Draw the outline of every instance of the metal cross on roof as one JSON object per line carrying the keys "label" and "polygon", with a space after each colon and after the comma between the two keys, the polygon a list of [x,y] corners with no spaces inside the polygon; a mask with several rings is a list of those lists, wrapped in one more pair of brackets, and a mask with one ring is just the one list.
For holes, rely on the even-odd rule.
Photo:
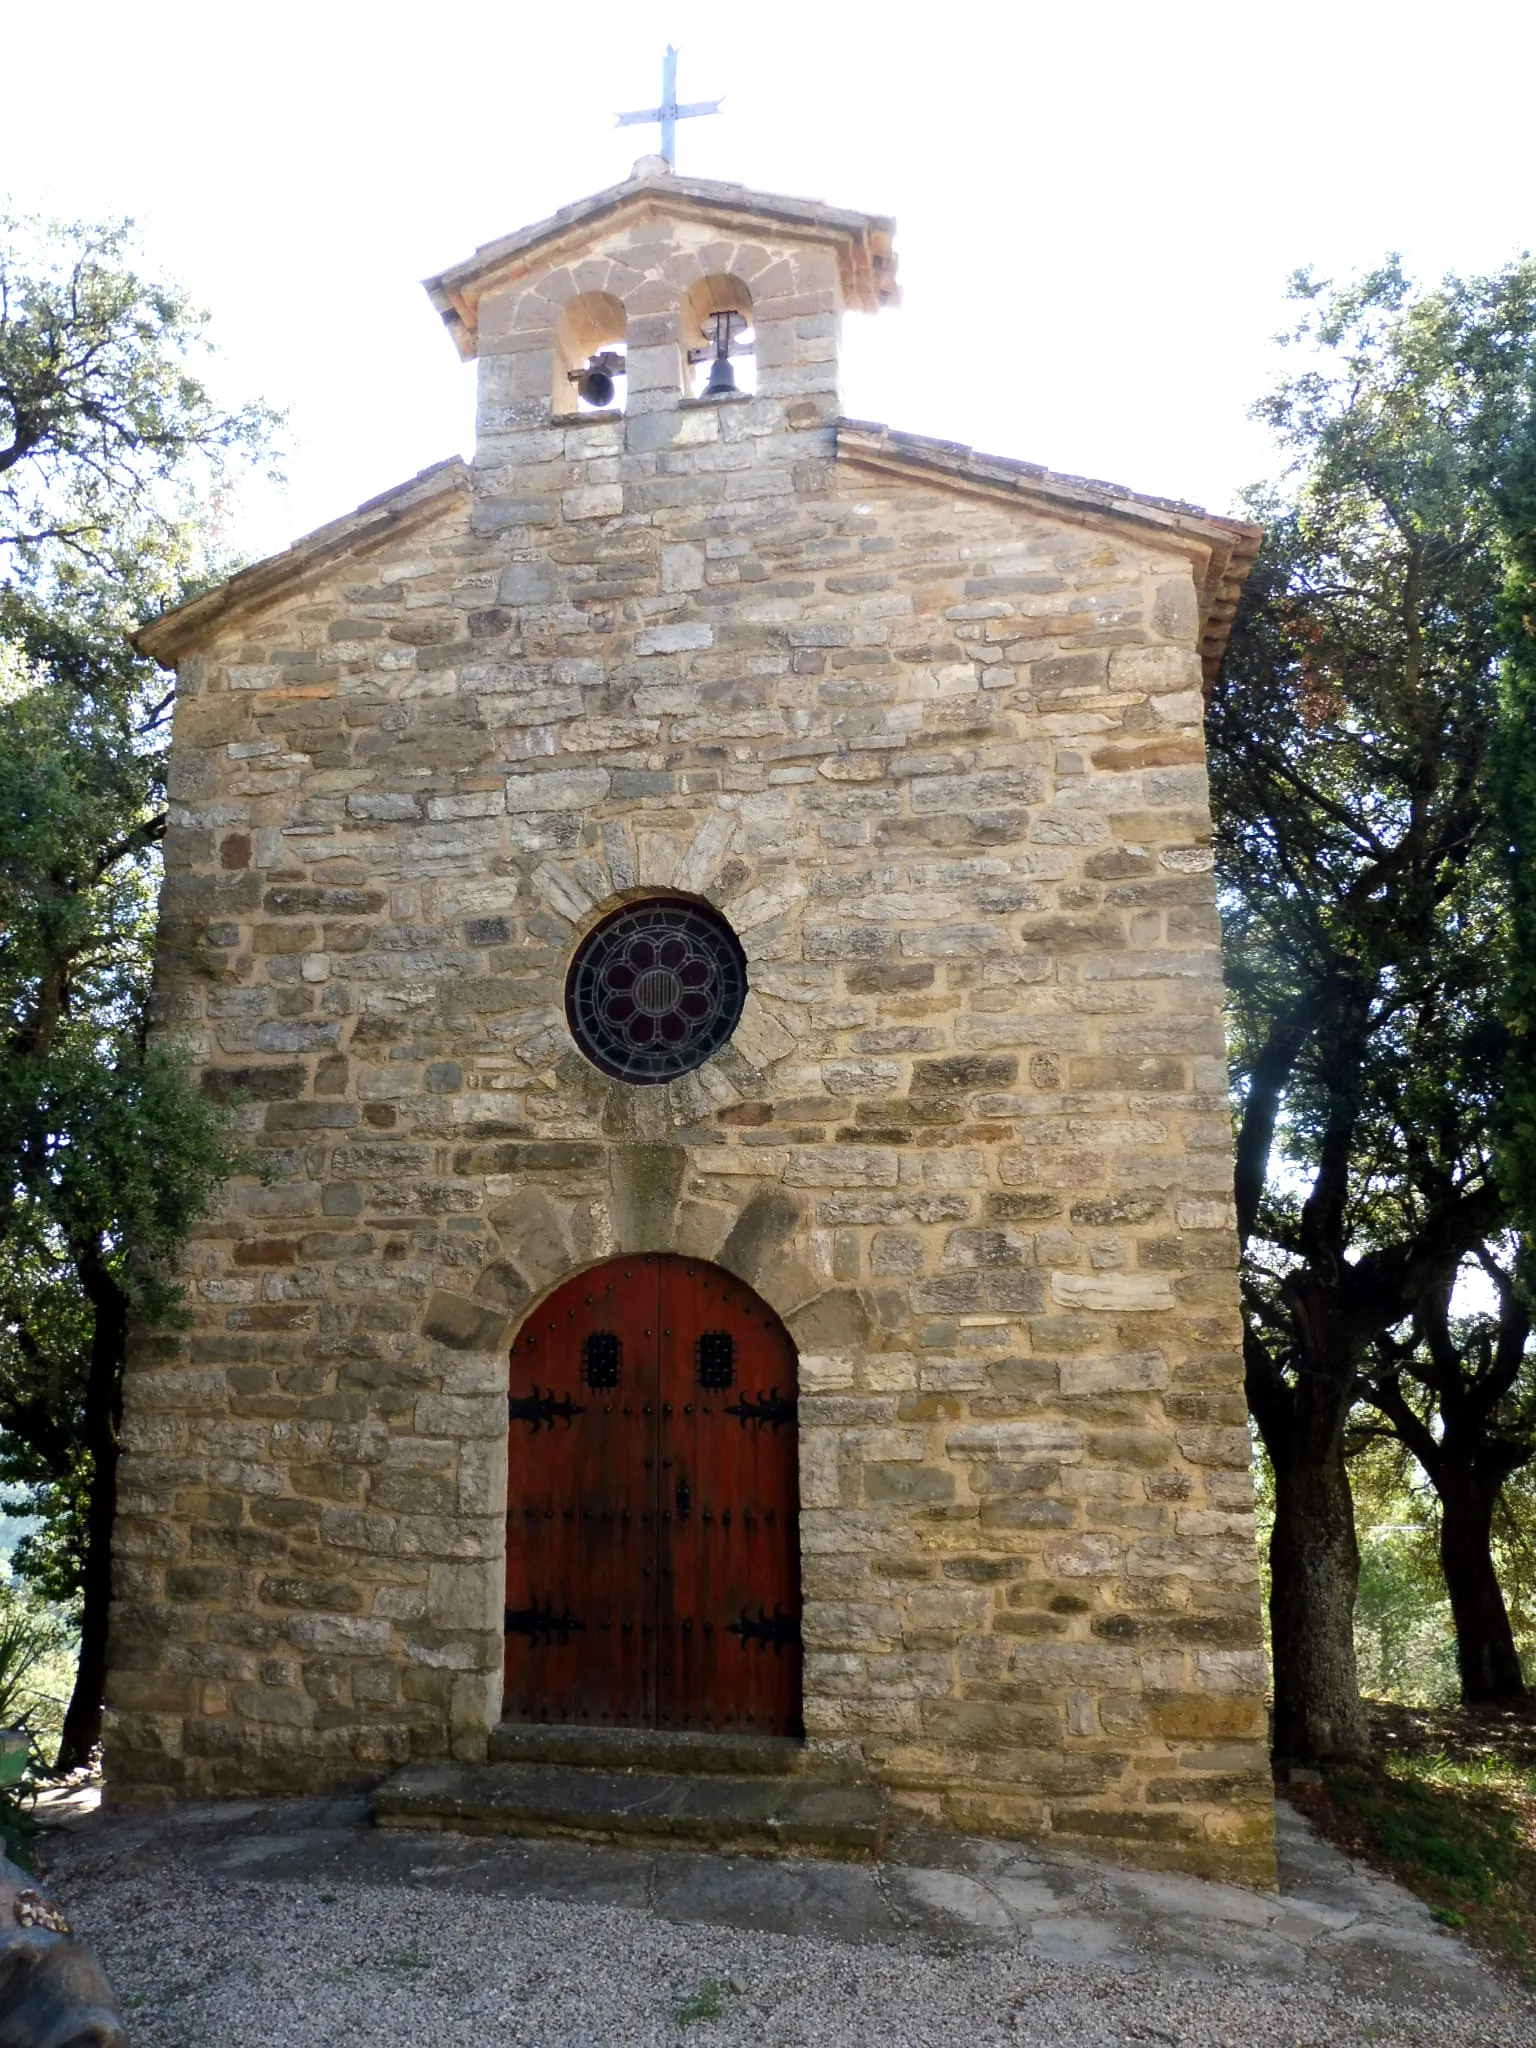
{"label": "metal cross on roof", "polygon": [[662,95],[660,107],[617,115],[617,126],[661,124],[661,154],[670,169],[675,169],[675,125],[678,120],[710,115],[719,112],[722,101],[715,101],[679,105],[676,97],[677,50],[669,44],[666,48],[663,64]]}

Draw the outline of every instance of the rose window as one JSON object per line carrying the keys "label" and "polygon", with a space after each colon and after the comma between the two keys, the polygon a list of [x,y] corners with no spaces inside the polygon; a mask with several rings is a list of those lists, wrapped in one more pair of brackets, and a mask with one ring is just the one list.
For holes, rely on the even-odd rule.
{"label": "rose window", "polygon": [[674,900],[653,900],[627,906],[611,914],[588,935],[575,954],[566,983],[566,1011],[571,1031],[582,1052],[607,1075],[634,1083],[661,1083],[701,1066],[728,1041],[737,1026],[746,994],[746,965],[741,946],[727,922],[705,904]]}

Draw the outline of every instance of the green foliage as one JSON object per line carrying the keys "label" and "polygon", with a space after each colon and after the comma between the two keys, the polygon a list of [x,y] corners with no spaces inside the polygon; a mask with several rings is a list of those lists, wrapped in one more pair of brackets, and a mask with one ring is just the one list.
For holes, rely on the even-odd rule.
{"label": "green foliage", "polygon": [[1536,1462],[1519,1469],[1505,1484],[1494,1522],[1494,1554],[1501,1584],[1504,1589],[1516,1638],[1521,1646],[1528,1682],[1536,1688]]}
{"label": "green foliage", "polygon": [[69,1677],[75,1635],[67,1616],[16,1581],[0,1581],[0,1727],[24,1729],[32,1736],[36,1763],[42,1765],[59,1733],[64,1710],[61,1682]]}
{"label": "green foliage", "polygon": [[[1210,734],[1236,1077],[1255,1108],[1270,1114],[1285,1167],[1256,1159],[1254,1313],[1283,1352],[1289,1320],[1272,1277],[1317,1255],[1418,1244],[1432,1208],[1466,1216],[1464,1197],[1488,1184],[1487,1121],[1503,1077],[1504,1039],[1488,996],[1503,974],[1507,916],[1502,858],[1489,818],[1487,744],[1497,713],[1502,531],[1485,473],[1523,418],[1520,372],[1536,348],[1536,265],[1521,264],[1500,277],[1416,298],[1394,265],[1338,292],[1300,278],[1294,287],[1307,309],[1294,338],[1314,359],[1259,409],[1292,459],[1283,487],[1251,497],[1267,537],[1212,705]],[[1372,1263],[1359,1314],[1400,1302],[1400,1257]],[[1511,362],[1493,356],[1479,325],[1494,306],[1519,341]],[[1444,1245],[1452,1265],[1479,1233]]]}
{"label": "green foliage", "polygon": [[1351,1460],[1350,1474],[1360,1540],[1361,1566],[1355,1606],[1355,1645],[1362,1689],[1374,1699],[1415,1706],[1450,1704],[1456,1697],[1457,1680],[1454,1631],[1437,1553],[1437,1524],[1433,1491],[1409,1455],[1393,1439],[1371,1437]]}
{"label": "green foliage", "polygon": [[[1352,1457],[1350,1471],[1360,1538],[1361,1566],[1355,1613],[1355,1642],[1362,1689],[1375,1700],[1411,1707],[1448,1707],[1456,1700],[1458,1688],[1455,1634],[1439,1560],[1440,1511],[1437,1496],[1417,1462],[1393,1439],[1370,1435]],[[1526,1466],[1505,1485],[1494,1527],[1493,1556],[1528,1679],[1536,1679],[1536,1466]]]}
{"label": "green foliage", "polygon": [[[1536,1225],[1536,427],[1534,423],[1502,478],[1499,499],[1509,564],[1498,617],[1504,649],[1495,755],[1495,786],[1511,897],[1512,937],[1504,1014],[1512,1045],[1500,1133],[1500,1168],[1513,1209],[1527,1231]],[[1536,381],[1529,396],[1529,418],[1536,424]]]}
{"label": "green foliage", "polygon": [[410,1976],[425,1974],[431,1967],[431,1957],[420,1943],[411,1944],[384,1952],[381,1961],[383,1967]]}
{"label": "green foliage", "polygon": [[0,1239],[0,1478],[43,1524],[17,1546],[15,1567],[57,1601],[74,1600],[81,1588],[96,1458],[92,1448],[92,1344],[103,1290],[148,1323],[169,1321],[179,1296],[172,1254],[235,1159],[220,1112],[188,1086],[185,1057],[174,1045],[136,1043],[131,1023],[83,1052],[69,1048],[45,1062],[13,1062],[0,1104],[6,1139],[22,1138],[9,1157],[20,1161],[12,1225]]}
{"label": "green foliage", "polygon": [[679,2027],[686,2027],[695,2023],[714,2021],[724,2016],[726,1988],[718,1979],[711,1977],[703,1980],[697,1988],[681,2001],[677,2009],[676,2018]]}
{"label": "green foliage", "polygon": [[[1516,944],[1511,873],[1494,801],[1508,579],[1504,485],[1530,448],[1536,345],[1536,263],[1525,259],[1492,276],[1418,292],[1393,263],[1342,289],[1297,278],[1299,367],[1258,410],[1290,462],[1279,484],[1249,500],[1267,533],[1210,707],[1209,732],[1234,1084],[1240,1099],[1236,1206],[1244,1250],[1245,1360],[1251,1401],[1284,1487],[1287,1460],[1336,1466],[1353,1404],[1364,1395],[1446,1496],[1486,1502],[1536,1449],[1536,1380],[1495,1140],[1513,1058],[1504,997]],[[1433,1622],[1414,1623],[1415,1653],[1392,1634],[1424,1543],[1385,1537],[1366,1548],[1364,1600],[1379,1622],[1370,1650],[1404,1684],[1434,1685]]]}
{"label": "green foliage", "polygon": [[0,214],[0,560],[10,556],[9,582],[58,591],[92,570],[112,589],[172,595],[191,558],[200,509],[224,489],[231,454],[260,452],[272,418],[258,406],[229,414],[214,402],[193,365],[206,350],[202,320],[182,292],[131,267],[131,223],[58,225]]}
{"label": "green foliage", "polygon": [[17,1785],[0,1787],[0,1852],[30,1870],[31,1845],[38,1831],[31,1810],[40,1779],[46,1778],[60,1737],[75,1665],[76,1638],[69,1618],[18,1581],[0,1578],[0,1728],[21,1730],[30,1738],[27,1776]]}
{"label": "green foliage", "polygon": [[223,568],[207,541],[233,462],[261,451],[272,421],[260,408],[222,411],[195,371],[205,347],[202,324],[181,293],[133,269],[125,226],[58,228],[0,219],[0,1038],[0,1481],[20,1491],[9,1502],[43,1518],[17,1550],[17,1566],[58,1601],[82,1597],[80,1702],[65,1743],[76,1758],[88,1752],[99,1712],[121,1375],[130,1318],[153,1324],[175,1314],[179,1246],[233,1163],[225,1116],[190,1087],[185,1053],[147,1030],[172,685],[126,638],[140,618]]}
{"label": "green foliage", "polygon": [[1398,1708],[1374,1713],[1370,1763],[1331,1771],[1319,1792],[1292,1789],[1291,1796],[1339,1847],[1390,1872],[1423,1899],[1441,1924],[1462,1929],[1536,1983],[1536,1751],[1530,1719],[1519,1714],[1473,1716],[1463,1710],[1416,1711]]}
{"label": "green foliage", "polygon": [[1434,1545],[1433,1532],[1414,1523],[1388,1524],[1361,1531],[1361,1566],[1355,1609],[1355,1644],[1362,1688],[1373,1697],[1416,1706],[1449,1705],[1458,1695],[1455,1635]]}
{"label": "green foliage", "polygon": [[[5,742],[0,748],[0,1024],[8,1049],[0,1074],[0,1480],[20,1486],[47,1526],[22,1546],[17,1563],[59,1600],[78,1592],[94,1460],[89,1449],[88,1377],[98,1297],[107,1290],[149,1321],[168,1314],[176,1293],[170,1270],[176,1249],[232,1161],[221,1113],[187,1085],[185,1057],[174,1044],[144,1038],[158,870],[159,761],[135,743],[135,696],[124,701],[116,647],[103,650],[106,682],[90,690],[24,663],[37,631],[10,655]],[[86,663],[76,631],[68,649],[78,675]]]}

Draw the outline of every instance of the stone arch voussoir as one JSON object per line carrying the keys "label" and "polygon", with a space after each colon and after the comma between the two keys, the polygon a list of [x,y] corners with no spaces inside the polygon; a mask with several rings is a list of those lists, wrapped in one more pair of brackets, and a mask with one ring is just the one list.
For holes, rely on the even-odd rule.
{"label": "stone arch voussoir", "polygon": [[721,1107],[772,1093],[770,1071],[790,1058],[810,1027],[809,1008],[790,979],[773,971],[774,939],[788,919],[797,919],[807,891],[803,879],[785,870],[762,871],[740,853],[741,822],[736,811],[722,807],[706,811],[688,833],[616,821],[603,826],[599,842],[572,856],[545,855],[531,873],[531,890],[544,910],[567,926],[566,958],[601,919],[624,904],[656,893],[704,899],[729,920],[747,956],[749,992],[733,1039],[703,1068],[658,1088],[637,1089],[606,1080],[582,1061],[570,1039],[562,1012],[553,1007],[528,1014],[511,1040],[516,1053],[533,1071],[579,1081],[590,1090],[605,1133],[622,1141],[657,1144],[681,1129],[707,1123]]}

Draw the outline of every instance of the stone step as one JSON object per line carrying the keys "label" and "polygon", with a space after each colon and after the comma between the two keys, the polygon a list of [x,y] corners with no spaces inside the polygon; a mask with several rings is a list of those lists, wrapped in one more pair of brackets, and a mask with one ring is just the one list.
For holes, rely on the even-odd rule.
{"label": "stone step", "polygon": [[536,1725],[504,1721],[490,1734],[490,1761],[559,1764],[606,1770],[783,1778],[800,1777],[845,1778],[850,1774],[808,1754],[803,1744],[792,1738],[749,1734],[556,1724]]}
{"label": "stone step", "polygon": [[558,1835],[657,1847],[704,1847],[751,1854],[780,1853],[854,1861],[874,1860],[882,1853],[888,1800],[884,1787],[708,1772],[678,1773],[584,1768],[567,1764],[498,1762],[484,1765],[425,1763],[404,1767],[376,1788],[369,1800],[375,1824],[385,1828],[534,1836]]}

